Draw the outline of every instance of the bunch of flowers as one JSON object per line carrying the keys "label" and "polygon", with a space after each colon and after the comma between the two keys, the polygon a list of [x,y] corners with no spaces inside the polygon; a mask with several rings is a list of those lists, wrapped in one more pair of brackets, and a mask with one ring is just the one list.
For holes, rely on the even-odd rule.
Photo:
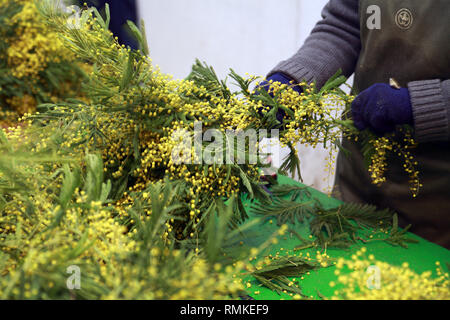
{"label": "bunch of flowers", "polygon": [[[109,200],[110,184],[104,182],[102,161],[100,156],[92,154],[86,155],[84,172],[73,158],[62,158],[53,153],[39,154],[27,151],[24,145],[11,144],[11,140],[1,133],[0,186],[1,201],[0,230],[0,299],[221,299],[236,298],[244,286],[235,277],[241,270],[228,263],[220,264],[212,255],[219,256],[216,251],[224,242],[216,241],[217,248],[208,251],[200,250],[191,250],[189,244],[170,245],[164,240],[165,222],[173,218],[173,213],[179,203],[177,193],[179,186],[170,182],[148,185],[146,190],[151,196],[147,199],[136,200],[133,207],[125,209],[138,222],[141,207],[151,207],[152,215],[130,229],[117,219],[117,212]],[[199,237],[199,241],[216,235],[215,229]],[[61,164],[60,170],[55,170],[55,164]]]}
{"label": "bunch of flowers", "polygon": [[0,125],[6,127],[15,124],[19,118],[25,114],[34,112],[38,104],[48,102],[56,102],[60,100],[76,96],[81,97],[80,84],[87,66],[80,62],[76,62],[76,57],[70,50],[65,47],[60,37],[46,25],[44,19],[38,12],[35,1],[31,0],[1,0],[0,5],[0,20],[1,24],[0,35],[0,65],[2,72],[0,79]]}
{"label": "bunch of flowers", "polygon": [[[321,143],[337,144],[341,133],[353,130],[351,122],[342,121],[335,116],[336,109],[352,99],[337,88],[346,79],[336,76],[320,91],[312,87],[307,89],[303,95],[298,95],[288,86],[273,85],[271,94],[263,90],[254,93],[250,88],[257,78],[244,79],[232,71],[230,75],[239,85],[240,91],[232,92],[224,82],[217,79],[213,69],[198,62],[188,80],[173,80],[152,65],[144,41],[145,37],[134,27],[136,34],[142,45],[142,50],[135,51],[120,45],[107,28],[108,20],[103,20],[97,11],[87,10],[82,13],[79,28],[69,28],[65,22],[66,17],[44,5],[41,8],[51,28],[62,36],[66,44],[78,58],[93,64],[93,68],[84,86],[90,102],[74,101],[42,105],[43,112],[27,119],[41,126],[38,144],[29,147],[36,152],[42,152],[52,146],[58,146],[58,153],[80,158],[86,152],[99,152],[105,164],[105,179],[111,181],[111,195],[124,223],[129,225],[132,219],[124,208],[134,205],[131,193],[140,192],[144,198],[148,196],[144,191],[147,185],[166,179],[183,182],[183,187],[179,191],[179,197],[183,204],[177,212],[178,219],[167,223],[169,231],[173,231],[177,239],[195,236],[208,212],[228,198],[245,193],[254,199],[265,201],[269,199],[260,180],[262,161],[240,163],[237,158],[242,154],[248,157],[252,146],[248,143],[241,147],[233,145],[226,136],[227,131],[240,132],[280,129],[280,139],[282,143],[291,144],[300,141],[314,145]],[[224,136],[223,142],[211,153],[217,156],[221,153],[224,159],[234,155],[232,161],[207,163],[203,161],[197,162],[197,157],[211,149],[213,142],[202,138],[209,130],[214,130],[216,138]],[[246,217],[241,198],[237,197],[235,208],[235,223],[242,222]],[[197,141],[195,129],[200,124],[200,145],[196,146],[190,144],[186,146],[177,139],[177,134],[181,132],[184,140]],[[280,108],[288,114],[282,126],[275,116]],[[173,154],[182,154],[185,161],[177,162]],[[286,163],[286,168],[295,167],[290,162],[297,160],[296,155]],[[298,124],[306,130],[293,130]],[[145,215],[151,215],[150,211],[144,209]],[[265,106],[273,106],[268,111]]]}
{"label": "bunch of flowers", "polygon": [[[29,7],[40,11],[48,29],[71,54],[54,56],[88,63],[93,66],[83,82],[84,98],[60,100],[56,103],[41,104],[40,112],[24,117],[22,125],[3,132],[0,137],[2,156],[0,163],[0,274],[0,290],[3,298],[98,298],[212,299],[239,296],[243,287],[237,276],[244,268],[258,274],[260,280],[270,286],[272,274],[247,266],[248,255],[256,252],[249,249],[242,253],[228,252],[226,241],[236,242],[238,227],[248,217],[241,199],[246,196],[261,203],[273,202],[260,181],[262,161],[239,163],[239,155],[251,156],[252,143],[235,146],[226,133],[280,129],[279,140],[293,149],[281,169],[293,172],[299,168],[297,154],[292,146],[298,142],[311,145],[330,144],[338,148],[341,134],[353,135],[357,132],[352,123],[337,116],[337,111],[353,99],[338,88],[346,79],[336,74],[321,90],[303,83],[304,93],[299,95],[289,86],[274,83],[270,90],[251,90],[258,78],[242,78],[232,70],[229,75],[240,87],[236,93],[217,78],[212,68],[197,62],[187,80],[174,80],[151,65],[144,34],[131,24],[142,49],[135,51],[120,45],[108,29],[108,6],[104,20],[95,9],[83,10],[77,28],[67,24],[67,17],[55,7],[53,1],[42,0]],[[79,267],[84,275],[81,290],[67,291],[66,270],[71,266]],[[234,155],[228,162],[198,162],[198,155],[227,156]],[[46,73],[45,68],[40,71],[21,66],[14,74],[25,77]],[[296,267],[302,270],[313,262],[298,259]],[[292,286],[280,277],[277,286],[287,290]],[[291,272],[289,259],[276,266]],[[281,109],[286,115],[282,124],[276,117]],[[215,139],[201,139],[213,129]],[[180,131],[182,138],[193,144],[180,143]]]}
{"label": "bunch of flowers", "polygon": [[367,256],[365,247],[353,255],[351,260],[345,260],[341,258],[337,261],[335,273],[338,275],[338,282],[331,282],[330,285],[338,288],[335,292],[333,299],[368,300],[446,300],[450,299],[450,280],[448,272],[444,271],[439,262],[436,262],[436,276],[430,270],[419,274],[410,269],[409,265],[405,262],[400,266],[391,265],[385,262],[377,261],[373,255]]}

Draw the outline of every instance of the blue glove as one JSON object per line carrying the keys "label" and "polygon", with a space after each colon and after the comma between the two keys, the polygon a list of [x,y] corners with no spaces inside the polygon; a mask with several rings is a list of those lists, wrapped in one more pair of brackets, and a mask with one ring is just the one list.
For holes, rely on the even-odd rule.
{"label": "blue glove", "polygon": [[381,135],[394,131],[397,125],[413,125],[413,118],[412,107],[409,92],[407,88],[396,89],[386,84],[378,83],[361,92],[355,99],[352,104],[352,113],[354,124],[359,130],[370,129],[376,134]]}
{"label": "blue glove", "polygon": [[[286,85],[292,84],[292,81],[296,82],[295,81],[286,75],[278,72],[273,74],[265,80],[260,83],[258,87],[263,88],[273,97],[273,92],[269,91],[270,85],[269,81],[271,80],[274,82],[279,82],[282,84],[288,84]],[[284,110],[279,109],[277,113],[277,120],[282,124],[285,114]],[[297,85],[292,87],[294,91],[298,92],[299,94],[303,91],[301,87]]]}
{"label": "blue glove", "polygon": [[89,6],[95,6],[101,13],[104,8],[106,3],[108,3],[110,8],[111,21],[110,22],[109,28],[112,33],[119,38],[119,43],[124,45],[129,46],[134,49],[138,49],[138,44],[128,29],[127,20],[133,21],[136,25],[138,19],[137,12],[138,9],[136,0],[120,0],[115,1],[101,0],[85,0],[83,1],[78,1],[82,4],[85,3]]}

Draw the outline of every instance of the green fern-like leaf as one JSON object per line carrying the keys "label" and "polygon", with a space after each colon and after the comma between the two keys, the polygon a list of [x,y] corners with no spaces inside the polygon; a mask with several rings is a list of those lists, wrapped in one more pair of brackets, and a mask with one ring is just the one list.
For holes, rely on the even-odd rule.
{"label": "green fern-like leaf", "polygon": [[251,209],[253,213],[267,217],[276,217],[278,225],[282,225],[288,223],[288,222],[294,224],[296,221],[303,222],[306,217],[313,213],[313,201],[307,202],[298,202],[285,200],[278,198],[274,198],[271,204],[258,204],[254,205]]}

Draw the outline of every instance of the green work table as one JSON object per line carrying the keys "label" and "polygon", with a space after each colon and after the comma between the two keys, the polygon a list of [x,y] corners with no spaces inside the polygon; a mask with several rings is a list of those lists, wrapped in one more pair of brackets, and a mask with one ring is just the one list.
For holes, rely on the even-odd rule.
{"label": "green work table", "polygon": [[[410,243],[407,248],[391,245],[383,241],[377,241],[366,243],[359,241],[347,249],[341,249],[327,248],[327,254],[332,258],[340,258],[351,259],[352,255],[363,247],[367,249],[366,255],[374,254],[376,260],[400,266],[405,262],[409,263],[409,268],[419,274],[426,271],[434,272],[438,261],[444,266],[450,261],[450,251],[438,245],[423,239],[409,232],[408,237],[418,240],[418,243]],[[335,274],[335,266],[321,268],[315,271],[311,271],[309,275],[304,275],[300,283],[303,293],[314,298],[324,297],[328,298],[333,296],[335,288],[330,287],[329,282],[338,280]],[[244,242],[248,245],[256,247],[266,241],[279,227],[276,223],[276,218],[271,220],[265,219],[245,232],[252,236],[246,237]],[[250,283],[251,287],[247,289],[248,295],[257,300],[270,300],[293,299],[289,294],[279,294],[263,286],[253,277],[245,277],[245,281]],[[289,233],[279,238],[279,242],[268,248],[267,254],[282,254],[294,253],[293,249],[301,244],[299,239]],[[343,203],[314,189],[310,189],[312,196],[319,200],[326,209],[336,208]],[[309,234],[309,229],[307,225],[298,222],[294,225],[288,226],[306,239]],[[298,182],[283,176],[278,176],[279,184],[302,185]],[[249,210],[251,205],[250,201],[244,201],[244,205],[247,209],[251,220],[258,217]],[[314,257],[319,248],[303,249],[302,252],[305,256],[308,252]]]}

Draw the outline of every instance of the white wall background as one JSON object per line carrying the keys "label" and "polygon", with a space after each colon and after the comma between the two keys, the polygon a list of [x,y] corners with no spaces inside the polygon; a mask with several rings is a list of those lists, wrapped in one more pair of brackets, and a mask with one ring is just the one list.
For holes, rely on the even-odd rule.
{"label": "white wall background", "polygon": [[[176,78],[183,78],[187,76],[194,61],[198,58],[213,66],[220,77],[224,79],[230,67],[243,76],[246,73],[264,76],[279,62],[291,56],[303,43],[316,23],[321,17],[320,13],[327,0],[213,0],[138,0],[140,15],[145,21],[151,56],[154,64],[158,65],[164,73],[172,74]],[[335,176],[323,172],[328,154],[325,150],[300,147],[300,155],[302,163],[302,174],[305,183],[323,191],[332,184]],[[281,150],[281,158],[287,151]]]}

